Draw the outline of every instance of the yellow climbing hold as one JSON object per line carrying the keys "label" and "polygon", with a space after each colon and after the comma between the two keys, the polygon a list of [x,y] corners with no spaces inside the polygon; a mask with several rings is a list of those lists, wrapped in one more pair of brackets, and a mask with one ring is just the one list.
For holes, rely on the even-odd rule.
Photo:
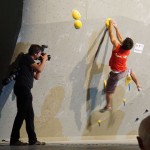
{"label": "yellow climbing hold", "polygon": [[81,17],[81,15],[79,11],[77,10],[73,10],[72,13],[72,17],[77,20],[79,20]]}
{"label": "yellow climbing hold", "polygon": [[98,120],[98,123],[101,123],[101,120]]}
{"label": "yellow climbing hold", "polygon": [[123,101],[125,107],[126,104],[126,99],[124,97]]}
{"label": "yellow climbing hold", "polygon": [[123,102],[126,102],[126,99],[124,97]]}
{"label": "yellow climbing hold", "polygon": [[102,120],[98,120],[98,123],[100,127],[101,121]]}
{"label": "yellow climbing hold", "polygon": [[109,29],[109,22],[111,18],[107,18],[105,24],[107,29],[108,27]]}
{"label": "yellow climbing hold", "polygon": [[74,25],[74,26],[76,29],[80,29],[82,26],[82,22],[79,20],[75,20]]}

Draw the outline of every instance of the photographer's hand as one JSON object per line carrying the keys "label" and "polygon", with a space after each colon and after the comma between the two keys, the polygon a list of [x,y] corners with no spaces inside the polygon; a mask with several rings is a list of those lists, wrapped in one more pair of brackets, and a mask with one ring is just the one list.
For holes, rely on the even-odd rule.
{"label": "photographer's hand", "polygon": [[45,53],[44,55],[41,55],[42,61],[47,61],[48,57],[49,56]]}
{"label": "photographer's hand", "polygon": [[40,64],[35,63],[31,65],[31,66],[35,72],[35,76],[34,74],[35,79],[39,80],[37,79],[39,79],[39,75],[43,70],[45,65],[48,58],[47,54],[43,54],[45,55],[41,55],[42,60]]}

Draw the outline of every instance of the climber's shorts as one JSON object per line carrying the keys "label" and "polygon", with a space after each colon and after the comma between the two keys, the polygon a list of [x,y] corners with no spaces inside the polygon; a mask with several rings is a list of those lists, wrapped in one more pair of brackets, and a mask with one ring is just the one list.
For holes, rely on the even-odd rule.
{"label": "climber's shorts", "polygon": [[107,81],[106,90],[106,92],[110,93],[114,93],[115,90],[117,86],[119,80],[127,76],[128,73],[132,74],[130,73],[132,73],[132,69],[128,69],[123,72],[115,73],[112,71],[109,73],[109,77]]}

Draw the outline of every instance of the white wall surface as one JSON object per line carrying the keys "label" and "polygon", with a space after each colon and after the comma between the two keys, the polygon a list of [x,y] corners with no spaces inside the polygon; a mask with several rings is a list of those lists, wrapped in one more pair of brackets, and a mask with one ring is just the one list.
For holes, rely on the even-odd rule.
{"label": "white wall surface", "polygon": [[[35,126],[38,137],[42,137],[54,139],[57,138],[63,140],[104,139],[117,139],[121,137],[128,139],[132,136],[136,136],[138,127],[141,120],[150,113],[144,113],[146,109],[150,109],[149,93],[150,83],[149,77],[150,59],[150,53],[149,49],[150,45],[149,38],[150,26],[150,11],[149,13],[150,2],[146,0],[128,0],[124,1],[118,0],[113,1],[109,0],[58,0],[25,0],[24,4],[22,26],[16,47],[12,62],[21,51],[26,53],[31,43],[41,44],[47,44],[49,48],[45,51],[52,56],[50,62],[47,62],[40,81],[35,81],[33,90],[35,117]],[[107,78],[110,70],[108,64],[112,47],[107,32],[96,61],[93,65],[92,60],[103,34],[106,19],[110,17],[115,19],[124,37],[129,36],[133,38],[134,42],[144,44],[144,49],[142,54],[136,53],[132,50],[131,54],[128,61],[128,67],[131,67],[137,75],[143,88],[142,92],[138,93],[136,87],[132,81],[130,92],[125,85],[123,79],[120,83],[113,98],[113,110],[111,113],[107,112],[103,114],[99,113],[99,109],[105,105],[105,95],[103,92],[103,80]],[[9,139],[16,111],[16,101],[13,92],[13,82],[4,88],[0,99],[2,103],[0,121],[0,139]],[[81,20],[83,24],[82,28],[78,30],[74,28],[74,20],[72,17],[72,9],[78,9],[82,16]],[[27,137],[24,126],[21,131],[22,137]],[[126,106],[123,105],[123,98],[127,99]],[[100,127],[97,122],[100,119],[102,122]],[[137,117],[139,120],[135,121]]]}

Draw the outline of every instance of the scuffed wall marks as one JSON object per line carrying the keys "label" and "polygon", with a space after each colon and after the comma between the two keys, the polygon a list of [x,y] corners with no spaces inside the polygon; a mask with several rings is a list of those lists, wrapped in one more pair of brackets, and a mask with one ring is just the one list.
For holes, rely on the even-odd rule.
{"label": "scuffed wall marks", "polygon": [[46,137],[53,136],[59,137],[63,135],[62,130],[61,122],[60,122],[58,117],[57,119],[57,115],[58,113],[65,96],[65,91],[63,87],[59,86],[51,89],[49,93],[46,97],[42,107],[41,115],[38,119],[38,117],[35,118],[35,125],[37,126],[37,130],[38,136],[42,137]]}
{"label": "scuffed wall marks", "polygon": [[[38,137],[59,137],[63,136],[62,130],[63,131],[61,124],[57,115],[58,114],[62,103],[63,103],[65,95],[65,91],[63,87],[62,86],[58,86],[51,89],[45,98],[45,102],[44,100],[41,110],[41,115],[39,117],[35,116],[35,128]],[[25,128],[22,128],[22,137],[26,137]]]}

